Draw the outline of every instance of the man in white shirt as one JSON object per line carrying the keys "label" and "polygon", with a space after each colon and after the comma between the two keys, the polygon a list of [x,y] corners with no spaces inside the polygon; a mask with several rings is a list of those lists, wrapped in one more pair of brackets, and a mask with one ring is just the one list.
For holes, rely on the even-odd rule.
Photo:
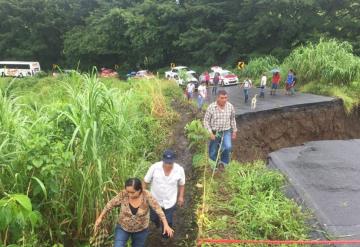
{"label": "man in white shirt", "polygon": [[187,85],[186,89],[187,95],[187,99],[190,100],[192,98],[194,90],[195,90],[195,86],[193,82],[189,82]]}
{"label": "man in white shirt", "polygon": [[[170,150],[166,150],[163,155],[163,160],[152,165],[145,176],[144,180],[146,187],[151,186],[151,195],[155,198],[162,208],[164,212],[168,222],[169,226],[172,227],[173,223],[173,215],[176,209],[176,204],[181,207],[184,205],[185,177],[185,173],[183,168],[179,164],[175,163],[175,156],[174,152]],[[160,225],[160,220],[156,213],[152,209],[150,213],[150,218],[155,224],[158,228]],[[164,239],[168,236],[163,235]]]}
{"label": "man in white shirt", "polygon": [[202,107],[206,98],[207,94],[207,89],[204,82],[201,82],[201,84],[198,88],[198,109],[200,110]]}
{"label": "man in white shirt", "polygon": [[267,79],[266,75],[264,74],[263,73],[261,78],[260,85],[260,98],[264,98],[265,96],[265,90]]}

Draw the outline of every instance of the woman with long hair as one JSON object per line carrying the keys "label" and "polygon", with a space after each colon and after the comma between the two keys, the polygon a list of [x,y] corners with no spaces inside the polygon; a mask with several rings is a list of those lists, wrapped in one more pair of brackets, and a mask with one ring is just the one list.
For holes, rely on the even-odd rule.
{"label": "woman with long hair", "polygon": [[149,191],[143,189],[141,180],[137,178],[130,178],[125,183],[125,189],[121,191],[107,203],[103,210],[97,219],[95,223],[94,231],[97,232],[102,222],[111,209],[115,207],[120,207],[120,212],[118,222],[115,229],[114,247],[125,247],[129,237],[132,241],[132,247],[144,247],[149,231],[149,223],[150,215],[149,217],[150,207],[157,213],[162,222],[164,227],[163,234],[167,234],[169,237],[173,237],[173,229],[171,229],[161,208],[156,200],[154,199]]}

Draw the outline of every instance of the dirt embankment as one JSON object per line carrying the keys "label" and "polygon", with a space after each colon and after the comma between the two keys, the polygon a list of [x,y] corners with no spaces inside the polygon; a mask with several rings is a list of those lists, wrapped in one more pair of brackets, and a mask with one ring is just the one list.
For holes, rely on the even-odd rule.
{"label": "dirt embankment", "polygon": [[264,112],[253,113],[236,117],[239,130],[238,137],[234,144],[233,155],[233,159],[244,161],[249,161],[257,159],[265,159],[270,152],[286,147],[297,146],[309,141],[325,140],[346,139],[360,138],[360,107],[355,110],[350,114],[346,114],[341,100],[335,100],[335,101],[307,106],[295,107],[291,107]]}

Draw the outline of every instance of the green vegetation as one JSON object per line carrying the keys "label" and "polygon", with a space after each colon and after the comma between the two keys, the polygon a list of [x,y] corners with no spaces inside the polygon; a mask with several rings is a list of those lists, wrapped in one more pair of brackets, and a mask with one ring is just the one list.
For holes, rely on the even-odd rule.
{"label": "green vegetation", "polygon": [[207,184],[209,193],[206,198],[207,222],[203,230],[204,237],[232,239],[263,239],[286,240],[306,239],[307,235],[307,229],[305,225],[306,216],[295,202],[285,197],[282,190],[285,183],[284,178],[279,172],[268,170],[262,161],[246,164],[240,164],[237,162],[232,162],[220,179],[216,179],[211,183]]}
{"label": "green vegetation", "polygon": [[359,2],[355,0],[286,1],[282,0],[265,1],[261,0],[250,1],[246,0],[180,0],[180,5],[174,0],[110,0],[106,1],[94,0],[0,0],[0,43],[1,59],[28,60],[39,60],[44,68],[48,70],[55,63],[67,68],[75,68],[80,60],[80,68],[87,70],[94,65],[114,68],[115,64],[120,65],[119,71],[126,72],[130,69],[141,68],[155,69],[167,66],[172,62],[179,64],[210,66],[216,64],[234,67],[237,61],[269,54],[281,60],[287,56],[293,49],[309,41],[317,41],[320,37],[333,38],[350,42],[354,47],[355,54],[360,54],[360,39],[358,34],[359,22]]}
{"label": "green vegetation", "polygon": [[324,83],[347,86],[352,82],[360,78],[360,57],[353,55],[353,47],[347,42],[339,42],[335,40],[323,41],[325,40],[320,40],[320,42],[315,44],[310,43],[305,46],[301,46],[295,49],[285,60],[283,66],[290,68],[295,68],[298,74],[299,80],[305,82],[316,81]]}
{"label": "green vegetation", "polygon": [[261,76],[264,72],[267,76],[270,76],[270,71],[275,68],[279,68],[279,60],[272,56],[264,56],[266,57],[262,57],[251,59],[244,69],[242,70],[238,73],[241,77],[247,77],[251,78],[255,80],[255,83],[259,82]]}
{"label": "green vegetation", "polygon": [[308,217],[296,203],[295,201],[289,199],[284,195],[283,190],[285,183],[284,177],[278,172],[267,169],[263,161],[257,161],[247,164],[243,164],[233,161],[227,168],[224,174],[213,176],[212,168],[206,154],[206,145],[207,139],[202,130],[197,127],[202,123],[198,120],[195,120],[187,125],[186,130],[187,136],[192,144],[196,144],[196,154],[193,159],[194,166],[203,170],[204,174],[197,187],[202,190],[203,198],[202,202],[198,207],[198,216],[199,238],[226,239],[256,239],[287,240],[306,239],[309,230],[306,226],[306,220]]}
{"label": "green vegetation", "polygon": [[308,43],[307,45],[301,46],[293,50],[289,56],[285,58],[282,64],[275,58],[271,56],[261,57],[250,60],[245,69],[239,72],[239,77],[250,77],[256,84],[260,79],[261,74],[265,72],[270,82],[271,78],[271,70],[275,68],[280,68],[283,83],[285,80],[289,69],[293,69],[297,75],[297,87],[300,91],[337,97],[343,100],[347,112],[351,112],[356,107],[360,104],[360,57],[353,54],[353,48],[349,42],[342,42],[335,40],[326,40],[322,39],[316,43]]}
{"label": "green vegetation", "polygon": [[142,176],[151,161],[155,160],[165,145],[164,141],[169,133],[168,128],[177,117],[172,111],[165,95],[174,96],[182,94],[178,88],[169,81],[150,80],[127,83],[112,79],[100,80],[93,74],[72,73],[54,78],[29,78],[22,80],[1,79],[0,104],[0,194],[2,198],[0,202],[0,243],[5,245],[10,243],[25,246],[52,246],[57,243],[75,246],[81,243],[86,243],[92,233],[92,227],[97,215],[105,204],[117,191],[121,190],[125,179],[134,176]]}

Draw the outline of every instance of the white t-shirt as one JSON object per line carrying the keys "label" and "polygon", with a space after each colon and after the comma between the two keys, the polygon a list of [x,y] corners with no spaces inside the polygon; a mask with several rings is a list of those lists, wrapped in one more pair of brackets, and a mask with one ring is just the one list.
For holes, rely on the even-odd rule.
{"label": "white t-shirt", "polygon": [[202,98],[206,98],[207,90],[205,85],[200,85],[198,88],[198,93]]}
{"label": "white t-shirt", "polygon": [[183,167],[176,163],[173,164],[173,168],[169,176],[165,176],[163,168],[163,162],[161,161],[152,165],[149,169],[144,179],[145,183],[151,183],[151,192],[154,198],[155,198],[162,208],[167,209],[172,207],[176,204],[177,200],[178,190],[178,186],[185,185],[185,173]]}
{"label": "white t-shirt", "polygon": [[187,86],[187,91],[188,93],[192,93],[194,91],[195,87],[196,86],[192,83],[189,83]]}
{"label": "white t-shirt", "polygon": [[261,79],[260,86],[266,86],[267,78],[266,76],[262,76]]}
{"label": "white t-shirt", "polygon": [[251,88],[252,84],[251,80],[249,78],[248,80],[244,80],[244,88],[247,89]]}

